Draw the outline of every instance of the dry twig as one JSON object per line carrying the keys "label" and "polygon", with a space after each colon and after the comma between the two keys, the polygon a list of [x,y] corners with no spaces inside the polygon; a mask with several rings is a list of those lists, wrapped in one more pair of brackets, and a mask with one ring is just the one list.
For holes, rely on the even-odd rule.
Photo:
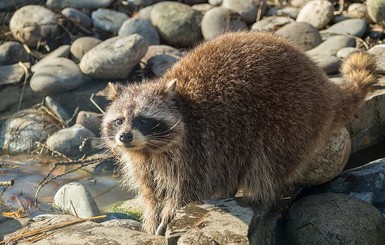
{"label": "dry twig", "polygon": [[[39,193],[42,188],[43,187],[51,181],[78,170],[86,166],[94,164],[110,159],[110,157],[108,156],[102,156],[104,157],[93,158],[89,158],[74,160],[65,161],[61,161],[55,162],[52,168],[46,176],[38,183],[38,187],[34,197],[35,201],[35,206],[37,206],[37,198]],[[54,176],[50,176],[56,168],[56,167],[66,165],[64,166],[74,165],[76,164],[80,164],[81,165],[73,169],[66,171],[65,173]]]}
{"label": "dry twig", "polygon": [[100,216],[95,216],[95,217],[79,219],[79,220],[65,222],[61,224],[52,225],[44,228],[34,230],[26,232],[23,233],[9,238],[7,242],[11,244],[12,244],[21,240],[24,240],[28,242],[33,242],[37,241],[41,239],[49,232],[72,225],[77,224],[88,221],[105,218],[106,216],[107,215],[102,215]]}

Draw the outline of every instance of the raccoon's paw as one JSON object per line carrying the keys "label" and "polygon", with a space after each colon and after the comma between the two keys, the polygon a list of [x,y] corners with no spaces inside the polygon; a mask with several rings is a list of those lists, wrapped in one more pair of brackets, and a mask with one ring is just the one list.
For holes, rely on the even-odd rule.
{"label": "raccoon's paw", "polygon": [[167,223],[165,224],[162,222],[158,227],[155,234],[160,236],[164,236],[166,231],[167,225]]}

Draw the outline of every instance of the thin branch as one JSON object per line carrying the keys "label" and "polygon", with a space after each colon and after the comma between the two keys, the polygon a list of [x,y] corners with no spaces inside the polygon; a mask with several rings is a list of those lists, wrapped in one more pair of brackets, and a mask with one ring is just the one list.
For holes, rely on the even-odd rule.
{"label": "thin branch", "polygon": [[[34,201],[36,207],[38,202],[37,199],[38,195],[40,191],[45,185],[54,180],[68,174],[76,171],[86,166],[100,162],[104,160],[106,160],[110,159],[110,157],[102,156],[104,157],[94,158],[90,158],[74,160],[66,161],[61,161],[55,162],[53,167],[49,172],[38,184],[38,188],[35,194],[34,198],[35,202]],[[70,165],[74,165],[75,164],[79,164],[81,165],[73,169],[69,170],[64,173],[60,174],[56,176],[51,176],[52,173],[57,166],[61,166],[62,165],[66,166]]]}
{"label": "thin branch", "polygon": [[99,111],[104,114],[106,112],[95,102],[94,97],[94,93],[92,93],[92,96],[91,94],[90,100]]}
{"label": "thin branch", "polygon": [[98,219],[102,219],[106,217],[106,215],[102,215],[100,216],[96,216],[89,218],[85,218],[73,221],[63,222],[65,223],[53,225],[47,227],[34,230],[22,233],[22,234],[14,236],[15,237],[10,237],[7,242],[10,244],[12,244],[22,239],[32,239],[36,237],[41,238],[42,235],[47,233],[48,232],[53,231],[57,229],[66,227],[71,225],[78,224],[83,222],[90,221]]}
{"label": "thin branch", "polygon": [[18,63],[24,70],[24,80],[22,89],[18,104],[17,111],[17,113],[20,109],[21,104],[24,94],[26,84],[28,79],[28,75],[29,73],[28,69],[25,65],[25,64],[19,61]]}

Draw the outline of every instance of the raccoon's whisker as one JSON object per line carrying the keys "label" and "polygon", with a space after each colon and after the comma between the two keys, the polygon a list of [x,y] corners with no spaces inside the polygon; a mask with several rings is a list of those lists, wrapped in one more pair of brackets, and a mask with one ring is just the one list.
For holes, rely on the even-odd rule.
{"label": "raccoon's whisker", "polygon": [[160,148],[158,146],[147,142],[144,146],[145,148],[152,152],[156,152],[154,151]]}
{"label": "raccoon's whisker", "polygon": [[166,133],[172,130],[178,125],[182,118],[178,118],[180,119],[170,128],[169,129],[159,133],[152,134],[151,136],[155,136],[162,135],[165,133]]}
{"label": "raccoon's whisker", "polygon": [[102,144],[98,144],[92,147],[93,148],[104,148],[109,145],[106,143],[100,143]]}

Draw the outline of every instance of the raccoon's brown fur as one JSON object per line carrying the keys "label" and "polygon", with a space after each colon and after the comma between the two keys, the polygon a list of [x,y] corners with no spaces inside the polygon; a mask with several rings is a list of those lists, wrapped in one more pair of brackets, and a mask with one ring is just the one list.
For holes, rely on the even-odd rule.
{"label": "raccoon's brown fur", "polygon": [[346,81],[341,87],[333,84],[316,64],[302,52],[281,38],[268,33],[228,33],[202,44],[184,57],[159,79],[138,84],[111,87],[109,98],[113,101],[105,115],[102,128],[105,139],[111,149],[120,159],[125,175],[126,186],[137,187],[145,205],[144,227],[147,232],[161,234],[178,207],[193,201],[214,197],[233,196],[240,188],[248,199],[269,205],[277,199],[285,188],[293,184],[291,182],[312,156],[316,148],[321,146],[333,131],[348,123],[362,102],[371,85],[376,82],[374,58],[365,53],[354,53],[343,65],[342,72]]}

